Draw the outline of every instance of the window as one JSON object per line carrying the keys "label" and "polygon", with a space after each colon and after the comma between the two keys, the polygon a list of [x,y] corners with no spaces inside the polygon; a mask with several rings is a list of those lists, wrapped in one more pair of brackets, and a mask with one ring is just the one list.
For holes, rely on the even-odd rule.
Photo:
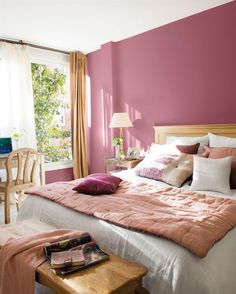
{"label": "window", "polygon": [[45,154],[45,161],[49,163],[71,160],[71,126],[70,109],[69,86],[69,74],[68,63],[62,64],[64,63],[55,62],[55,60],[49,60],[51,61],[40,59],[42,60],[33,60],[31,64],[33,88],[34,102],[35,121],[37,145],[38,151]]}

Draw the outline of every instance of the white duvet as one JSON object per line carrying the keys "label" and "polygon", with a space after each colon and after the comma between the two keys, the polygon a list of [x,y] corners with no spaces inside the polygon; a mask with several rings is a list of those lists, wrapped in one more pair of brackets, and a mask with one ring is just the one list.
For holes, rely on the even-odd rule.
{"label": "white duvet", "polygon": [[[230,231],[223,239],[216,243],[205,258],[201,259],[195,256],[183,248],[171,241],[141,233],[135,232],[110,224],[98,219],[84,215],[37,196],[29,196],[25,201],[18,215],[18,220],[24,220],[32,217],[59,228],[70,228],[89,232],[101,247],[129,260],[135,261],[144,265],[148,268],[148,273],[143,282],[144,287],[152,293],[159,294],[232,294],[236,293],[236,228]],[[167,186],[162,183],[134,176],[132,170],[117,173],[118,176],[136,183],[144,181],[155,183],[159,186]],[[214,192],[213,195],[223,195]],[[188,184],[184,188],[189,189]]]}

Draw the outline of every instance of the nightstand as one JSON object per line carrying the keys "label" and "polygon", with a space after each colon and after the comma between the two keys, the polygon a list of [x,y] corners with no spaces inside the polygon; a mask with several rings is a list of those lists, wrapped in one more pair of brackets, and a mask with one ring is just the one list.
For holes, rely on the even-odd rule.
{"label": "nightstand", "polygon": [[109,171],[109,166],[120,167],[128,169],[134,168],[138,163],[142,161],[142,158],[138,159],[120,159],[112,158],[108,158],[104,160],[105,168],[105,172],[108,173]]}

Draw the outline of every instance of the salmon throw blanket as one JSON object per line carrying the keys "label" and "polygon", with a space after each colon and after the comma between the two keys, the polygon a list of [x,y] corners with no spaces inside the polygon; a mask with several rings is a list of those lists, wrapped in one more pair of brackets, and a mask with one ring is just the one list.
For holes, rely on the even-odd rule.
{"label": "salmon throw blanket", "polygon": [[92,196],[78,193],[71,189],[80,181],[78,180],[70,182],[59,182],[36,188],[31,188],[27,190],[27,194],[34,194],[49,199],[74,210],[81,212],[129,229],[148,233],[167,238],[184,247],[199,257],[205,257],[210,248],[230,230],[236,225],[236,201],[230,199],[207,196],[197,192],[187,191],[177,188],[167,188],[159,189],[153,185],[145,183],[136,185],[126,182],[122,182],[116,194],[108,195]]}
{"label": "salmon throw blanket", "polygon": [[77,231],[67,230],[57,230],[40,233],[30,236],[25,237],[21,237],[16,239],[10,238],[0,250],[0,294],[33,294],[35,285],[35,276],[36,268],[46,260],[45,253],[44,255],[43,248],[44,244],[51,242],[55,242],[74,237],[81,236],[79,235],[83,234]]}

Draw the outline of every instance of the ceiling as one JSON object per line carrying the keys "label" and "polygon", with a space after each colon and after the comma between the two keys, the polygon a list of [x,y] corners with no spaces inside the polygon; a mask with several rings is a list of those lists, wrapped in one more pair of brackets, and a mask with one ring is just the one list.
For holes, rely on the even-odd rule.
{"label": "ceiling", "polygon": [[22,41],[69,51],[75,50],[79,50],[86,53],[99,49],[102,44],[111,41],[118,41],[163,25],[231,1],[223,0],[0,0],[0,38],[5,38]]}

